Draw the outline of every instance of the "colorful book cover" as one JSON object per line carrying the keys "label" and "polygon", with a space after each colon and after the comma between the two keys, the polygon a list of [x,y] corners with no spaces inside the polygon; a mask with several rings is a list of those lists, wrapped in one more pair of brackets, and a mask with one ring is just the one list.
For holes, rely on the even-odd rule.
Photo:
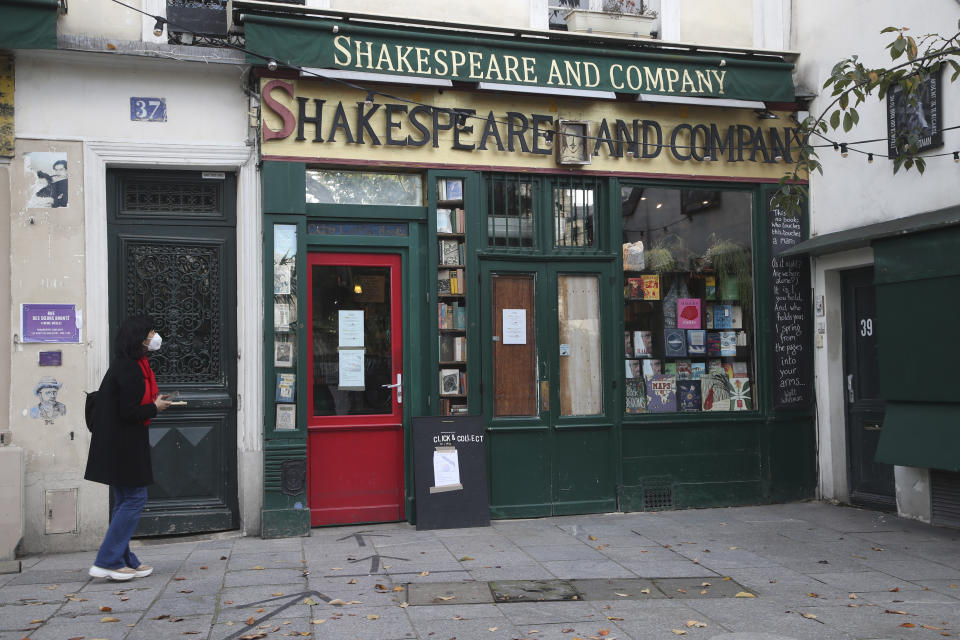
{"label": "colorful book cover", "polygon": [[687,330],[687,348],[688,354],[692,356],[697,355],[706,355],[706,331],[701,329]]}
{"label": "colorful book cover", "polygon": [[441,265],[460,265],[460,243],[454,239],[441,239],[439,242],[439,256]]}
{"label": "colorful book cover", "polygon": [[729,380],[724,372],[721,370],[718,372],[708,373],[701,381],[702,406],[704,411],[730,411],[730,401]]}
{"label": "colorful book cover", "polygon": [[691,379],[695,380],[699,380],[703,378],[706,374],[706,363],[702,362],[691,362]]}
{"label": "colorful book cover", "polygon": [[725,362],[720,366],[722,366],[724,373],[727,375],[728,379],[733,377],[733,367],[732,363]]}
{"label": "colorful book cover", "polygon": [[641,275],[640,277],[644,300],[660,300],[660,277],[656,274],[648,274],[646,275]]}
{"label": "colorful book cover", "polygon": [[642,361],[642,365],[643,377],[648,379],[654,376],[662,373],[662,361],[657,359],[646,359]]}
{"label": "colorful book cover", "polygon": [[675,361],[677,380],[688,380],[692,379],[692,363],[690,360],[683,359]]}
{"label": "colorful book cover", "polygon": [[714,329],[714,309],[715,305],[709,304],[705,305],[705,309],[704,313],[705,319],[705,329]]}
{"label": "colorful book cover", "polygon": [[644,293],[642,287],[642,280],[638,277],[627,278],[625,297],[632,300],[640,300],[644,299]]}
{"label": "colorful book cover", "polygon": [[638,377],[627,380],[625,386],[625,412],[628,414],[637,414],[647,412],[647,399],[645,382],[643,378]]}
{"label": "colorful book cover", "polygon": [[634,359],[627,359],[625,362],[625,375],[626,379],[641,378],[641,361]]}
{"label": "colorful book cover", "polygon": [[633,356],[632,339],[632,331],[624,331],[625,349],[625,356],[629,357]]}
{"label": "colorful book cover", "polygon": [[466,329],[466,308],[458,303],[454,303],[453,307],[454,315],[454,324],[453,328],[461,330]]}
{"label": "colorful book cover", "polygon": [[463,198],[463,181],[459,179],[455,179],[449,178],[444,181],[444,191],[440,194],[443,199],[450,200],[458,200]]}
{"label": "colorful book cover", "polygon": [[710,300],[716,300],[716,277],[713,275],[705,275],[705,299]]}
{"label": "colorful book cover", "polygon": [[720,333],[715,331],[709,331],[705,334],[707,335],[706,343],[708,356],[720,356]]}
{"label": "colorful book cover", "polygon": [[647,394],[648,400],[647,407],[650,412],[677,412],[676,380],[673,376],[661,374],[652,376],[654,377],[647,382]]}
{"label": "colorful book cover", "polygon": [[736,275],[730,274],[725,274],[721,279],[721,287],[720,298],[723,300],[739,300],[739,281]]}
{"label": "colorful book cover", "polygon": [[684,357],[687,355],[686,342],[686,331],[683,329],[665,328],[664,333],[665,357]]}
{"label": "colorful book cover", "polygon": [[278,373],[276,379],[275,402],[291,403],[295,402],[296,380],[296,374],[288,373]]}
{"label": "colorful book cover", "polygon": [[663,367],[663,374],[672,376],[677,377],[677,367],[675,362],[664,362]]}
{"label": "colorful book cover", "polygon": [[701,307],[701,300],[698,298],[679,298],[677,302],[678,307],[677,312],[677,327],[681,329],[700,329],[702,324]]}
{"label": "colorful book cover", "polygon": [[437,218],[437,233],[453,233],[452,214],[450,209],[438,208],[436,212]]}
{"label": "colorful book cover", "polygon": [[708,360],[707,367],[707,374],[716,373],[724,373],[721,361],[718,359],[712,359]]}
{"label": "colorful book cover", "polygon": [[750,381],[747,376],[734,376],[730,381],[730,401],[731,409],[735,411],[747,411],[752,410]]}
{"label": "colorful book cover", "polygon": [[698,412],[702,410],[701,386],[701,380],[677,380],[677,400],[679,411],[684,412]]}
{"label": "colorful book cover", "polygon": [[747,365],[747,363],[743,361],[735,361],[732,365],[733,377],[741,376],[746,377],[749,375]]}
{"label": "colorful book cover", "polygon": [[736,331],[719,331],[720,341],[720,357],[736,357]]}
{"label": "colorful book cover", "polygon": [[718,304],[714,306],[713,323],[713,329],[728,329],[732,328],[732,305],[726,304]]}
{"label": "colorful book cover", "polygon": [[739,305],[731,305],[731,328],[736,329],[743,329],[743,308]]}
{"label": "colorful book cover", "polygon": [[648,358],[652,357],[652,332],[648,331],[633,331],[633,337],[634,357],[643,358]]}

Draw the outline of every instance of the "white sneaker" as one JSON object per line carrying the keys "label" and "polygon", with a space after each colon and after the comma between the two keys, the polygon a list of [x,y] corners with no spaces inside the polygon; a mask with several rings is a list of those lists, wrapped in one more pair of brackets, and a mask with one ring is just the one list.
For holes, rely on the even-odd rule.
{"label": "white sneaker", "polygon": [[108,578],[117,581],[125,581],[138,576],[136,570],[126,567],[114,570],[106,569],[94,565],[89,568],[88,574],[92,577],[97,578]]}
{"label": "white sneaker", "polygon": [[149,576],[153,570],[153,566],[142,564],[134,569],[136,577],[140,578]]}

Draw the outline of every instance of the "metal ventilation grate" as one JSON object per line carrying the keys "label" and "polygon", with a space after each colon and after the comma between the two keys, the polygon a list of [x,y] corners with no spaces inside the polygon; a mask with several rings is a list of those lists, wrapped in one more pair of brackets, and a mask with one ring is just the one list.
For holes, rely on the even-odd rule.
{"label": "metal ventilation grate", "polygon": [[932,521],[934,525],[960,528],[960,473],[935,470],[931,470],[932,516]]}
{"label": "metal ventilation grate", "polygon": [[654,510],[673,509],[673,499],[672,483],[669,477],[664,478],[659,477],[655,478],[647,478],[643,479],[643,506],[644,510]]}

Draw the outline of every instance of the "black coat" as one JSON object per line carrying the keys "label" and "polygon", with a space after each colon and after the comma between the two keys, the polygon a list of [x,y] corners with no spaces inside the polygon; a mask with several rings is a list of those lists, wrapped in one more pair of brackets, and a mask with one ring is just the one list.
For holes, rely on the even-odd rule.
{"label": "black coat", "polygon": [[146,387],[146,380],[138,362],[133,359],[120,357],[114,360],[100,386],[93,413],[92,435],[84,479],[110,485],[133,486],[146,486],[153,483],[152,469],[147,427],[143,422],[156,416],[157,409],[154,403],[142,405]]}

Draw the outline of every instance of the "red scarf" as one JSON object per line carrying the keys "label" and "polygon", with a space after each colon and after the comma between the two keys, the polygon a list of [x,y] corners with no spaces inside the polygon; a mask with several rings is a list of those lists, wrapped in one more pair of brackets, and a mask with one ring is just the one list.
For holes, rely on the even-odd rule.
{"label": "red scarf", "polygon": [[[138,363],[143,373],[145,381],[145,392],[142,400],[141,405],[146,405],[154,402],[159,392],[157,382],[154,374],[146,356],[139,358]],[[150,419],[144,421],[145,426],[149,424]]]}

